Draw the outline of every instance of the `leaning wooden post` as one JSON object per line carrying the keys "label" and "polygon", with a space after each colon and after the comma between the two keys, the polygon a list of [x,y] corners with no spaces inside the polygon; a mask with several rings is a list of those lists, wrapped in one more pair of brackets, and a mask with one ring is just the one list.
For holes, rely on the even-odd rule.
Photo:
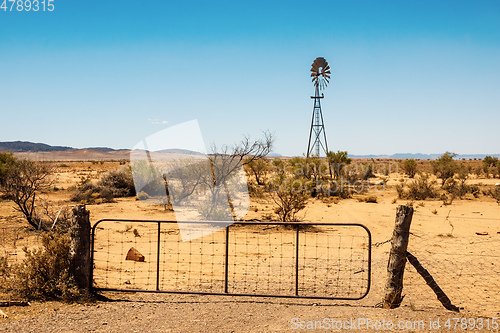
{"label": "leaning wooden post", "polygon": [[72,272],[77,285],[81,290],[90,291],[90,267],[91,263],[90,258],[90,232],[91,230],[89,218],[89,211],[86,210],[84,205],[79,205],[73,208],[72,225],[71,235],[72,239],[71,247],[72,263]]}
{"label": "leaning wooden post", "polygon": [[410,226],[412,219],[413,211],[413,207],[401,205],[397,207],[397,211],[395,225],[391,241],[391,249],[387,269],[388,275],[385,290],[385,295],[382,308],[391,309],[399,307],[402,301],[403,277],[406,261],[406,252],[408,244]]}
{"label": "leaning wooden post", "polygon": [[460,308],[452,304],[451,301],[426,269],[421,265],[417,258],[410,253],[406,251],[406,256],[408,260],[414,267],[417,271],[424,279],[429,287],[433,290],[439,300],[445,308],[452,311],[459,312]]}

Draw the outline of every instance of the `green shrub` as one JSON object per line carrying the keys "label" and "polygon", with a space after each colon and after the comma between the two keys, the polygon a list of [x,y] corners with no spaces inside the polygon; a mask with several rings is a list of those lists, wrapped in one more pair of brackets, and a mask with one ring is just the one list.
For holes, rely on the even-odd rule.
{"label": "green shrub", "polygon": [[253,174],[257,183],[257,185],[265,185],[265,180],[267,173],[269,170],[269,166],[267,162],[265,160],[261,159],[254,159],[250,157],[245,160],[245,171],[246,169],[248,174]]}
{"label": "green shrub", "polygon": [[406,174],[411,178],[415,178],[414,177],[417,171],[417,163],[415,159],[408,159],[403,161],[403,169]]}
{"label": "green shrub", "polygon": [[452,178],[457,171],[457,166],[456,162],[453,158],[458,154],[447,152],[440,157],[440,158],[436,160],[431,162],[432,163],[433,171],[436,176],[442,180],[442,187],[444,187],[447,179]]}
{"label": "green shrub", "polygon": [[485,156],[485,158],[483,160],[483,165],[487,166],[485,168],[492,167],[496,166],[499,161],[500,160],[496,157],[489,156]]}
{"label": "green shrub", "polygon": [[351,164],[352,160],[351,158],[348,158],[348,152],[346,151],[340,151],[334,152],[331,151],[327,152],[327,160],[333,171],[333,174],[336,179],[340,178],[345,172],[345,167],[350,164]]}
{"label": "green shrub", "polygon": [[13,156],[12,153],[0,153],[0,184],[1,186],[4,182],[10,167],[11,167],[15,164],[16,160]]}

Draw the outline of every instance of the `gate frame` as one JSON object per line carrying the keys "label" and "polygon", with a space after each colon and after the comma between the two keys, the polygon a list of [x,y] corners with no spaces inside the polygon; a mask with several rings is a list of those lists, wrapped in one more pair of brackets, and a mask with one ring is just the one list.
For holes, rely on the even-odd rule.
{"label": "gate frame", "polygon": [[[284,298],[313,299],[346,300],[360,300],[367,296],[371,288],[371,276],[372,238],[370,230],[364,224],[354,223],[339,223],[317,222],[289,222],[257,221],[236,221],[228,226],[226,221],[186,221],[164,220],[122,219],[104,218],[96,222],[92,227],[91,231],[90,272],[89,282],[91,292],[102,291],[131,292],[161,293],[176,294],[212,295],[229,296],[238,296],[261,297]],[[367,275],[367,285],[365,293],[358,297],[340,297],[318,296],[302,296],[298,294],[299,276],[298,272],[299,250],[299,238],[301,226],[318,226],[316,225],[361,227],[367,232],[368,238]],[[293,225],[296,232],[295,253],[295,295],[261,294],[228,293],[229,251],[229,228],[234,225],[281,225],[285,226]],[[203,224],[225,224],[225,228],[224,278],[224,292],[183,291],[178,291],[160,290],[159,286],[161,243],[161,223],[181,223],[194,224],[198,223]],[[156,280],[156,290],[134,289],[104,288],[94,287],[94,250],[96,230],[98,225],[102,222],[126,222],[149,223],[157,223],[158,227],[157,263]]]}

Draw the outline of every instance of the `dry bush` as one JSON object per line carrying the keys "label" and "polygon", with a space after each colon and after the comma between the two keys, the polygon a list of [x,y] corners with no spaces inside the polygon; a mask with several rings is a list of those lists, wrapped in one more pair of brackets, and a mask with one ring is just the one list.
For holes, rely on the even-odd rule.
{"label": "dry bush", "polygon": [[248,185],[248,190],[250,197],[261,198],[265,197],[264,196],[265,190],[265,186],[262,186],[257,184],[252,180],[248,180],[247,187]]}
{"label": "dry bush", "polygon": [[8,263],[7,257],[0,257],[0,291],[4,291],[2,292],[8,291],[8,284],[10,283],[11,271],[11,267]]}
{"label": "dry bush", "polygon": [[486,195],[492,196],[497,202],[498,203],[500,204],[500,186],[495,186],[494,189],[488,189],[483,191],[483,194]]}
{"label": "dry bush", "polygon": [[461,164],[457,167],[458,173],[454,177],[447,179],[444,184],[443,189],[449,194],[450,198],[450,204],[454,198],[459,197],[461,200],[466,194],[471,193],[476,199],[479,195],[480,191],[479,186],[475,185],[470,185],[466,183],[470,173],[472,169],[471,166],[467,167],[463,164]]}
{"label": "dry bush", "polygon": [[414,180],[408,183],[403,183],[396,185],[396,189],[398,194],[399,199],[421,200],[425,200],[429,198],[437,198],[438,194],[436,187],[436,180],[431,180],[429,175],[420,173],[414,179]]}
{"label": "dry bush", "polygon": [[279,183],[275,183],[271,189],[271,196],[278,207],[274,210],[278,216],[280,221],[287,222],[299,221],[300,220],[297,213],[305,208],[307,199],[310,197],[310,192],[306,187],[307,179],[297,179],[290,177],[283,177]]}
{"label": "dry bush", "polygon": [[93,203],[99,198],[106,202],[113,202],[114,198],[121,197],[136,196],[132,174],[130,168],[119,168],[121,169],[108,171],[102,176],[98,182],[94,182],[89,178],[82,178],[76,189],[76,191],[71,199],[72,201],[89,203]]}
{"label": "dry bush", "polygon": [[69,233],[49,232],[42,235],[42,247],[34,250],[23,249],[25,253],[26,257],[21,263],[11,267],[11,273],[9,278],[13,294],[18,297],[29,300],[62,300],[69,301],[74,300],[81,296],[80,292],[76,285],[75,279],[71,273],[71,256],[70,251],[71,243]]}
{"label": "dry bush", "polygon": [[351,188],[349,183],[344,181],[338,181],[334,180],[320,186],[319,187],[318,191],[322,196],[327,197],[337,197],[343,199],[352,198],[352,193]]}
{"label": "dry bush", "polygon": [[100,180],[98,186],[106,190],[111,192],[114,197],[120,197],[135,196],[135,188],[132,175],[130,168],[121,168],[117,170],[112,170],[104,174]]}
{"label": "dry bush", "polygon": [[377,196],[373,195],[372,195],[370,196],[369,196],[358,198],[359,203],[360,202],[373,203],[377,203],[378,201],[378,200]]}

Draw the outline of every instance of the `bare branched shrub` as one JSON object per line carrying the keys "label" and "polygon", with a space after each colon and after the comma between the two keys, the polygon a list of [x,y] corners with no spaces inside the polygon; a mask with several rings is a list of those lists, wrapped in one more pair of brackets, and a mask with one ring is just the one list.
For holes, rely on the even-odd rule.
{"label": "bare branched shrub", "polygon": [[299,221],[297,213],[306,207],[306,202],[309,197],[310,192],[307,188],[307,180],[303,178],[301,179],[297,179],[293,177],[283,177],[273,184],[271,188],[271,197],[278,207],[274,210],[278,216],[280,221],[286,222]]}
{"label": "bare branched shrub", "polygon": [[51,164],[22,159],[18,160],[16,159],[12,160],[8,155],[4,155],[1,159],[5,160],[0,163],[2,171],[2,178],[0,182],[0,190],[5,194],[7,198],[14,202],[16,206],[16,210],[22,213],[25,217],[27,221],[32,227],[37,228],[38,224],[35,218],[36,211],[35,209],[38,197],[41,191],[48,189],[52,184],[53,167]]}

